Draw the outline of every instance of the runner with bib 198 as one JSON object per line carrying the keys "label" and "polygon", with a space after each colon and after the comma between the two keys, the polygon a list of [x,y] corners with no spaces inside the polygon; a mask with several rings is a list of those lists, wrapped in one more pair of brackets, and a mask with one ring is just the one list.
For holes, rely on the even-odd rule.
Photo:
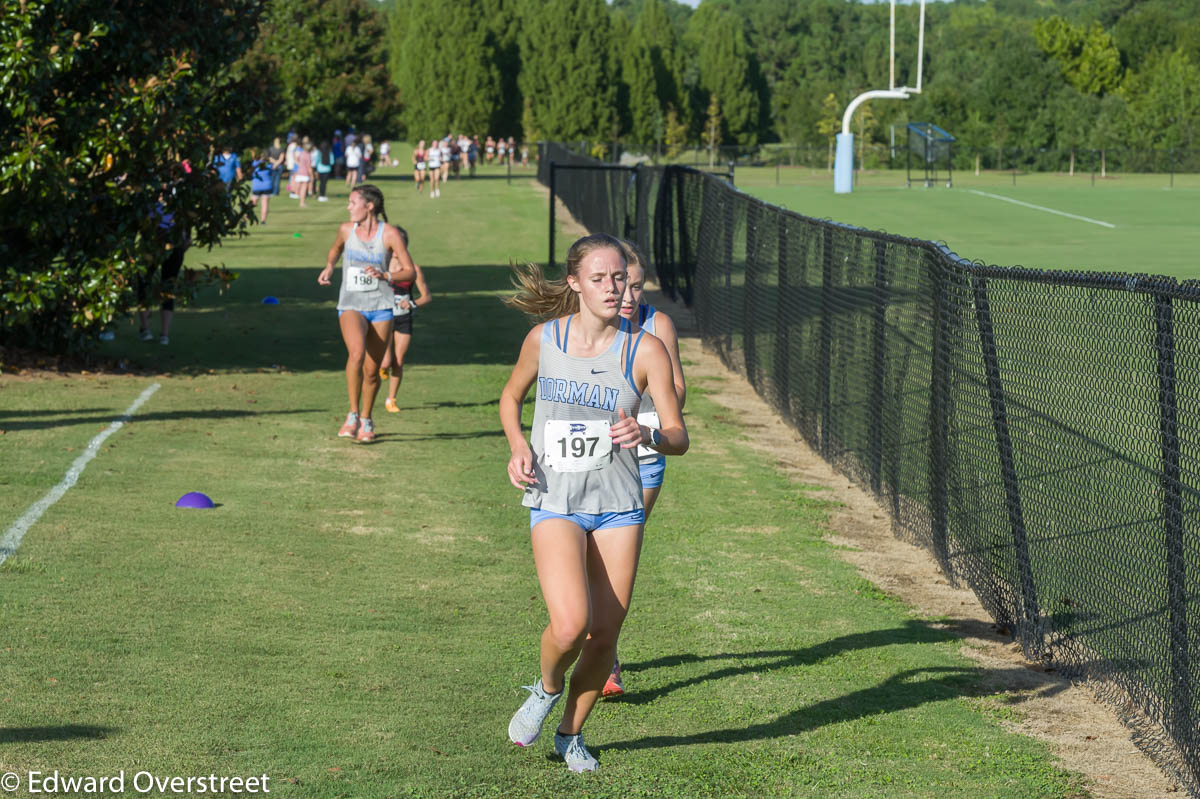
{"label": "runner with bib 198", "polygon": [[[627,282],[625,251],[615,237],[597,233],[579,240],[569,249],[565,281],[549,281],[533,264],[516,272],[520,290],[507,303],[542,321],[524,339],[517,363],[500,397],[500,420],[511,450],[508,473],[511,484],[525,492],[523,504],[530,508],[531,541],[537,576],[550,619],[540,642],[540,679],[526,688],[531,694],[509,722],[510,741],[526,748],[538,739],[545,719],[564,693],[567,670],[574,664],[562,718],[554,738],[554,749],[572,771],[593,771],[599,764],[584,746],[581,730],[614,664],[616,640],[630,604],[643,534],[643,497],[636,452],[639,443],[665,455],[683,455],[690,445],[673,383],[670,356],[660,339],[637,332],[619,313]],[[657,430],[638,423],[636,417],[643,394],[652,397],[661,422]],[[521,429],[521,406],[530,388],[536,385],[536,404],[529,442]]]}
{"label": "runner with bib 198", "polygon": [[318,284],[329,287],[336,263],[341,257],[343,268],[338,303],[339,324],[348,355],[346,366],[346,379],[350,411],[338,434],[360,443],[373,443],[376,436],[371,415],[380,384],[380,368],[392,331],[395,297],[388,279],[389,265],[395,261],[396,268],[411,272],[415,269],[398,229],[387,223],[382,192],[374,185],[360,185],[350,193],[347,207],[351,221],[342,224],[327,257],[327,264],[318,277]]}

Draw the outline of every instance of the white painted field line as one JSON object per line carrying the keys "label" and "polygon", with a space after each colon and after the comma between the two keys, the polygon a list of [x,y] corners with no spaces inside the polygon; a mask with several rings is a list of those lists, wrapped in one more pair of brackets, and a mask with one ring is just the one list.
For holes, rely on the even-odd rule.
{"label": "white painted field line", "polygon": [[1037,205],[998,195],[976,190],[968,190],[974,194],[1000,200],[1026,207],[1086,222],[1106,227],[1112,229],[1116,227],[1114,224]]}
{"label": "white painted field line", "polygon": [[62,480],[43,497],[29,508],[5,533],[0,542],[0,565],[15,552],[28,529],[77,482],[86,466],[97,454],[104,441],[123,426],[132,416],[160,387],[160,383],[154,383],[145,389],[120,418],[111,423],[107,428],[92,439],[85,451],[73,463]]}

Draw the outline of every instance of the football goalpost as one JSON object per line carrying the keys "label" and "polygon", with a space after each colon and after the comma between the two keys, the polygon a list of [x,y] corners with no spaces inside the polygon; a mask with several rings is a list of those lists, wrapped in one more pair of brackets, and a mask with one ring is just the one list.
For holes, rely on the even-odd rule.
{"label": "football goalpost", "polygon": [[834,193],[848,193],[852,192],[853,176],[853,135],[849,129],[854,111],[864,102],[871,99],[906,99],[912,94],[921,94],[923,66],[923,48],[926,0],[920,0],[920,11],[918,33],[917,73],[916,86],[895,88],[895,35],[896,1],[890,0],[890,35],[889,88],[864,92],[852,100],[844,112],[841,133],[837,134],[834,177]]}

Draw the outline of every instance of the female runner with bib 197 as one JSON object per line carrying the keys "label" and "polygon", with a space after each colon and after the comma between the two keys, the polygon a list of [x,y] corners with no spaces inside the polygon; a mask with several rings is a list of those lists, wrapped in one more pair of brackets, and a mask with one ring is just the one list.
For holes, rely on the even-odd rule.
{"label": "female runner with bib 197", "polygon": [[338,434],[361,443],[373,443],[376,435],[371,415],[381,381],[379,372],[392,332],[395,297],[388,278],[389,266],[411,273],[415,268],[398,229],[387,223],[382,192],[376,187],[368,184],[356,187],[350,194],[347,207],[351,221],[340,224],[336,239],[327,256],[327,264],[318,277],[318,284],[330,286],[334,267],[340,256],[343,265],[338,304],[339,324],[347,351],[346,380],[349,399],[349,412]]}
{"label": "female runner with bib 197", "polygon": [[[507,304],[543,321],[530,331],[499,401],[500,420],[511,450],[507,473],[512,484],[526,493],[522,504],[530,508],[531,541],[537,577],[550,618],[540,640],[540,679],[526,688],[531,694],[509,722],[510,741],[525,748],[536,742],[546,717],[564,693],[567,670],[574,664],[562,719],[554,737],[554,749],[572,771],[592,771],[599,765],[584,745],[580,729],[598,699],[614,663],[616,642],[630,603],[643,535],[644,511],[636,448],[641,444],[665,455],[683,455],[690,445],[673,383],[670,357],[660,339],[636,332],[619,314],[627,283],[626,260],[620,241],[604,233],[578,239],[568,252],[566,281],[547,281],[539,267],[530,265],[516,273],[520,290]],[[527,442],[521,427],[521,406],[530,387],[538,384],[531,440]],[[653,430],[636,421],[642,395],[652,396],[662,427]]]}

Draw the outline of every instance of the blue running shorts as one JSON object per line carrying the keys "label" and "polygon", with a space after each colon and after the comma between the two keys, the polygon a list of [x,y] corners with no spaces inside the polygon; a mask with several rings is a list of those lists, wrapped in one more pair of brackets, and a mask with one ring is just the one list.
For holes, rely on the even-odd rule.
{"label": "blue running shorts", "polygon": [[653,488],[657,488],[662,486],[664,480],[666,461],[665,455],[653,460],[639,461],[639,468],[643,489]]}
{"label": "blue running shorts", "polygon": [[539,509],[530,509],[530,525],[531,529],[540,522],[549,519],[564,519],[575,523],[585,532],[592,532],[609,528],[624,527],[644,524],[645,518],[644,509],[640,508],[636,510],[595,514],[587,513],[561,514]]}
{"label": "blue running shorts", "polygon": [[[390,321],[394,318],[393,309],[390,308],[386,309],[371,311],[352,311],[361,314],[369,323],[374,323],[386,321]],[[338,316],[340,317],[347,311],[343,310],[338,310]]]}

